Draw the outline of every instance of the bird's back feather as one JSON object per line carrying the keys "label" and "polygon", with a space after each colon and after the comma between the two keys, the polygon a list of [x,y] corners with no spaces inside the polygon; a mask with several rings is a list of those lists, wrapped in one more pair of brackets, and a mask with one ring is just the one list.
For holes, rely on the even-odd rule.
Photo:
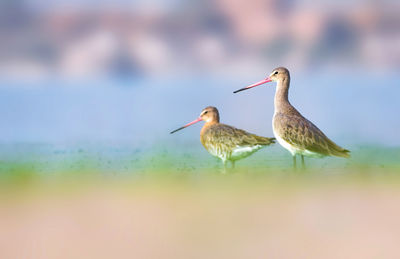
{"label": "bird's back feather", "polygon": [[300,153],[305,152],[313,153],[317,155],[326,156],[350,157],[349,151],[340,147],[327,137],[318,127],[298,113],[287,114],[279,113],[274,115],[273,125],[275,134],[278,134],[280,138],[289,144],[296,152]]}

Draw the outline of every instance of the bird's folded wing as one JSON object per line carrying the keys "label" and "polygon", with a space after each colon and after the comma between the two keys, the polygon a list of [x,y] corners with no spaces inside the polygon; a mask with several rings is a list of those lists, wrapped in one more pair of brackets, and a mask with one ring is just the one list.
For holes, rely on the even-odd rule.
{"label": "bird's folded wing", "polygon": [[302,150],[306,150],[324,155],[329,155],[330,153],[329,148],[332,144],[336,146],[333,142],[326,137],[324,133],[320,130],[313,123],[303,118],[301,119],[289,119],[281,121],[281,125],[279,128],[279,134],[281,138],[293,146],[297,148]]}
{"label": "bird's folded wing", "polygon": [[250,146],[259,145],[259,141],[254,135],[243,130],[238,129],[228,125],[220,124],[215,127],[211,127],[205,132],[204,137],[207,143],[221,145],[227,148],[233,149],[239,146]]}

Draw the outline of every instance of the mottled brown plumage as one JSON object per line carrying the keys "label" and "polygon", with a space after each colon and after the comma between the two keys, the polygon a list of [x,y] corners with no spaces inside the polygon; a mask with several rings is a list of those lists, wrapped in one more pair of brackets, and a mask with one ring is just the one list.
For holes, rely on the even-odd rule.
{"label": "mottled brown plumage", "polygon": [[[300,114],[287,114],[277,113],[274,115],[273,124],[274,132],[278,135],[285,141],[300,151],[297,152],[303,155],[316,156],[328,156],[349,157],[349,151],[340,147],[332,141],[315,125]],[[308,150],[311,154],[306,154]]]}
{"label": "mottled brown plumage", "polygon": [[[221,159],[225,169],[227,161],[231,161],[233,168],[234,166],[234,162],[238,160],[249,156],[260,149],[271,144],[275,143],[274,138],[269,138],[258,136],[225,124],[219,122],[219,111],[214,107],[208,106],[201,113],[199,119],[194,122],[202,120],[206,122],[200,132],[200,140],[202,144],[209,153]],[[192,124],[190,123],[180,128],[181,129]]]}
{"label": "mottled brown plumage", "polygon": [[[202,132],[203,133],[200,138],[201,142],[205,148],[209,151],[214,148],[220,149],[220,152],[225,156],[227,160],[231,160],[234,161],[245,157],[232,156],[232,152],[238,147],[247,147],[266,146],[274,143],[274,139],[258,136],[225,124],[218,123],[208,126],[204,126]],[[252,153],[248,152],[246,157]]]}

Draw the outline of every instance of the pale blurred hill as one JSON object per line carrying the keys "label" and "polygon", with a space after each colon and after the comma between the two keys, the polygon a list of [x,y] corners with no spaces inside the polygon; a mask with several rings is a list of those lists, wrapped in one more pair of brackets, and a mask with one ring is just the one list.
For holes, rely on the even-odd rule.
{"label": "pale blurred hill", "polygon": [[347,69],[354,67],[361,70],[397,70],[400,66],[400,53],[398,48],[400,36],[399,4],[395,1],[343,2],[325,1],[318,4],[305,1],[256,0],[249,3],[244,0],[228,1],[224,0],[206,1],[151,1],[147,4],[143,1],[128,2],[124,1],[42,1],[13,0],[0,2],[0,76],[15,77],[46,77],[55,75],[67,77],[123,76],[142,77],[163,76],[173,73],[197,73],[201,71],[216,73],[236,73],[246,74],[249,70],[260,71],[282,64],[288,64],[297,70],[308,70],[316,68]]}

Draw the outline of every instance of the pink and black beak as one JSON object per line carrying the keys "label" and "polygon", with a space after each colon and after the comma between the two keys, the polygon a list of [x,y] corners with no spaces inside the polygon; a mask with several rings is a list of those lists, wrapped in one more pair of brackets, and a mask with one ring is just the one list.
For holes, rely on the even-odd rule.
{"label": "pink and black beak", "polygon": [[200,121],[202,121],[202,118],[200,117],[195,120],[175,130],[170,132],[170,134],[172,134],[187,127],[192,125]]}
{"label": "pink and black beak", "polygon": [[272,81],[268,76],[267,78],[263,80],[248,86],[235,91],[232,93],[237,93],[241,91],[247,90],[254,87],[267,83]]}

